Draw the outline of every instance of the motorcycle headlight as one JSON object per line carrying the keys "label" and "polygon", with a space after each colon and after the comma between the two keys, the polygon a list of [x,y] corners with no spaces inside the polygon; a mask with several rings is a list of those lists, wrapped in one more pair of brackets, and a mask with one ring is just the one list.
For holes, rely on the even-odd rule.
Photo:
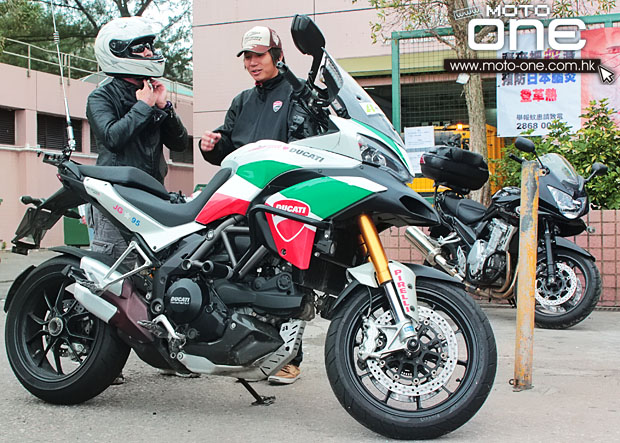
{"label": "motorcycle headlight", "polygon": [[404,182],[410,182],[412,178],[409,172],[398,156],[390,149],[378,140],[366,136],[358,133],[357,138],[361,153],[362,161],[377,167],[387,170],[395,175]]}
{"label": "motorcycle headlight", "polygon": [[569,219],[575,219],[579,217],[584,207],[585,201],[584,199],[573,199],[571,195],[556,188],[551,186],[547,185],[547,187],[554,199],[562,215]]}

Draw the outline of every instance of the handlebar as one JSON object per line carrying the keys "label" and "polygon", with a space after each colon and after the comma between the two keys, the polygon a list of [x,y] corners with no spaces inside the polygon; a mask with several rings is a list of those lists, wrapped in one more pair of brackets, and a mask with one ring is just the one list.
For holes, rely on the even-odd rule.
{"label": "handlebar", "polygon": [[515,161],[521,164],[526,160],[512,153],[510,153],[508,157]]}
{"label": "handlebar", "polygon": [[286,81],[288,81],[291,85],[295,94],[299,94],[304,90],[304,85],[294,74],[288,67],[288,66],[281,61],[279,61],[275,64],[280,74],[282,74]]}
{"label": "handlebar", "polygon": [[39,198],[34,198],[30,196],[22,196],[20,199],[21,203],[26,205],[31,204],[33,204],[38,207],[39,206],[43,203],[43,200]]}

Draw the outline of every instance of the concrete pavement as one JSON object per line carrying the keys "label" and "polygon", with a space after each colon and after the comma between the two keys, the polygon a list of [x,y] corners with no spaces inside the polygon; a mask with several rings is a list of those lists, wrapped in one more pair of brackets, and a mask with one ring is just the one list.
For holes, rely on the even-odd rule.
{"label": "concrete pavement", "polygon": [[[323,359],[323,345],[328,322],[318,319],[308,324],[304,341],[305,359],[302,368],[302,378],[293,385],[278,387],[261,382],[253,385],[262,395],[277,395],[276,404],[266,407],[249,406],[253,398],[239,385],[229,378],[203,376],[197,380],[162,376],[132,355],[124,372],[128,381],[123,385],[109,388],[96,398],[80,406],[62,407],[43,403],[22,388],[10,369],[4,349],[4,333],[0,333],[0,441],[155,441],[246,442],[280,441],[313,442],[378,442],[387,440],[361,426],[348,415],[333,396],[325,375]],[[566,331],[535,330],[533,390],[515,393],[508,382],[514,373],[515,310],[500,308],[485,308],[494,330],[498,346],[498,371],[493,390],[484,406],[469,423],[439,440],[454,442],[599,442],[620,441],[620,312],[596,311],[580,325]],[[38,263],[54,255],[48,251],[33,251],[29,257],[0,252],[0,306],[2,306],[11,280],[28,265]],[[0,331],[4,331],[5,314],[0,312]]]}

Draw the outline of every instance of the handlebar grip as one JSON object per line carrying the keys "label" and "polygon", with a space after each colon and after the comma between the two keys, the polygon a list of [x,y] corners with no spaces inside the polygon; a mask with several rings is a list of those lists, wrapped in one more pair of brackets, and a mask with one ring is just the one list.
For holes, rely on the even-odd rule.
{"label": "handlebar grip", "polygon": [[304,86],[288,67],[287,65],[280,61],[276,63],[276,68],[277,66],[279,72],[283,75],[284,79],[290,83],[293,89],[294,93],[298,94],[302,91]]}
{"label": "handlebar grip", "polygon": [[514,154],[510,153],[509,156],[509,158],[518,162],[519,163],[523,163],[525,160],[523,158],[519,157]]}
{"label": "handlebar grip", "polygon": [[38,198],[34,198],[30,196],[22,196],[20,199],[21,202],[26,205],[30,204],[34,204],[36,206],[40,206],[43,202],[43,200]]}

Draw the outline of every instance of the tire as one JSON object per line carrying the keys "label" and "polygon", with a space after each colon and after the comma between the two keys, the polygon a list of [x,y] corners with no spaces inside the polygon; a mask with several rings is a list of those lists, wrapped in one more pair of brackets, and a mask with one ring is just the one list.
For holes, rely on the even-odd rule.
{"label": "tire", "polygon": [[[341,404],[352,417],[368,428],[386,437],[401,439],[422,439],[435,438],[458,428],[474,416],[486,399],[492,387],[497,367],[497,354],[494,336],[486,315],[464,291],[454,285],[418,278],[416,285],[421,328],[417,328],[421,345],[418,357],[426,366],[413,366],[414,355],[407,356],[405,351],[397,351],[381,359],[369,358],[365,362],[357,356],[364,336],[362,323],[370,308],[375,322],[381,324],[394,324],[387,299],[379,289],[374,289],[371,305],[369,288],[363,287],[351,294],[347,304],[338,311],[331,322],[326,340],[325,357],[327,373],[332,389]],[[381,334],[377,339],[381,341],[386,337]],[[395,393],[392,389],[401,390],[400,394]]]}
{"label": "tire", "polygon": [[38,266],[23,282],[9,308],[6,320],[5,338],[7,354],[12,370],[22,385],[35,396],[49,403],[70,405],[81,403],[95,397],[107,388],[123,368],[131,349],[117,337],[113,328],[87,311],[73,297],[70,286],[75,282],[61,272],[68,266],[79,267],[79,260],[75,257],[63,255],[51,259]]}
{"label": "tire", "polygon": [[556,264],[556,282],[552,285],[547,284],[546,265],[545,253],[539,255],[537,267],[535,321],[536,326],[548,329],[567,329],[579,323],[589,316],[598,303],[602,289],[602,283],[600,274],[593,260],[568,249],[555,249],[554,254],[554,260]]}

